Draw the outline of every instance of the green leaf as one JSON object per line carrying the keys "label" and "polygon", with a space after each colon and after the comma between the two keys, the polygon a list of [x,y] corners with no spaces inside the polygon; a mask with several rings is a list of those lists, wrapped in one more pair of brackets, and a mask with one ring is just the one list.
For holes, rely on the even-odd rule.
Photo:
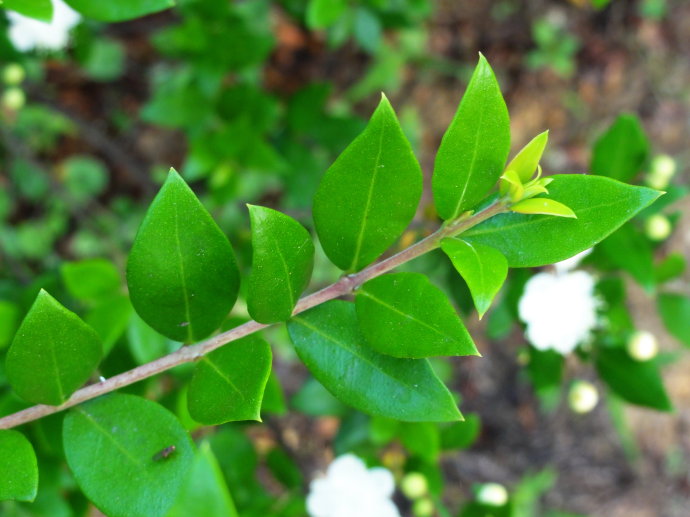
{"label": "green leaf", "polygon": [[127,278],[132,304],[139,315],[154,329],[176,341],[191,342],[206,337],[220,326],[236,301],[239,285],[239,273],[232,248],[226,237],[181,177],[172,168],[167,180],[152,203],[140,227],[130,254],[127,267]]}
{"label": "green leaf", "polygon": [[350,410],[329,392],[322,384],[312,377],[309,377],[292,399],[291,403],[293,407],[302,413],[311,416],[332,416],[343,417]]}
{"label": "green leaf", "polygon": [[[674,252],[665,257],[660,263],[655,266],[654,271],[654,278],[656,283],[663,283],[676,278],[683,274],[686,268],[686,262],[682,253]],[[2,302],[0,302],[0,314],[2,313]],[[2,348],[2,337],[0,337],[0,348]],[[0,315],[0,321],[3,318]]]}
{"label": "green leaf", "polygon": [[530,199],[526,199],[511,206],[513,212],[525,214],[538,214],[555,216],[569,218],[577,218],[574,212],[567,206],[552,199],[544,198],[532,198]]}
{"label": "green leaf", "polygon": [[174,502],[189,473],[194,457],[193,444],[188,434],[173,414],[156,403],[136,396],[120,394],[110,394],[74,408],[65,416],[63,427],[63,437],[66,460],[84,494],[104,513],[111,517],[157,517],[165,515]]}
{"label": "green leaf", "polygon": [[522,183],[526,183],[531,179],[535,172],[543,154],[545,148],[548,141],[548,130],[534,137],[528,144],[524,146],[505,168],[506,171],[515,171]]}
{"label": "green leaf", "polygon": [[665,326],[669,333],[686,346],[690,346],[690,298],[682,295],[663,293],[658,298],[658,309]]}
{"label": "green leaf", "polygon": [[341,16],[347,7],[345,0],[310,0],[307,8],[306,17],[307,26],[312,29],[322,29],[328,27],[336,22]]}
{"label": "green leaf", "polygon": [[673,408],[664,388],[662,380],[657,363],[653,360],[641,362],[633,359],[622,349],[603,349],[597,354],[595,364],[600,376],[611,389],[615,393],[630,403],[663,411],[671,411]]}
{"label": "green leaf", "polygon": [[577,219],[564,218],[541,215],[530,215],[511,213],[497,215],[462,234],[463,239],[473,243],[483,244],[496,248],[504,254],[510,267],[534,267],[550,264],[567,259],[601,241],[645,207],[651,204],[661,193],[652,189],[627,185],[601,176],[571,175],[555,175],[549,187],[550,197],[570,207],[577,215]]}
{"label": "green leaf", "polygon": [[313,214],[317,232],[324,250],[331,261],[343,270],[356,271],[371,263],[389,247],[402,233],[413,218],[422,193],[422,172],[410,146],[402,131],[392,107],[384,95],[366,128],[343,152],[328,170],[321,181],[314,199]]}
{"label": "green leaf", "polygon": [[462,212],[475,206],[497,182],[503,170],[510,147],[510,132],[508,111],[493,71],[484,56],[480,55],[479,61],[453,120],[443,138],[436,157],[432,182],[434,201],[439,215],[445,220],[457,218]]}
{"label": "green leaf", "polygon": [[643,168],[649,153],[649,143],[638,118],[633,115],[625,114],[619,116],[614,123],[594,144],[591,163],[591,173],[599,175],[607,176],[620,181],[627,182],[636,176]]}
{"label": "green leaf", "polygon": [[76,262],[65,262],[60,269],[61,277],[69,293],[77,299],[87,301],[94,301],[118,292],[120,285],[120,274],[112,263],[104,259],[97,258],[95,259],[88,259]]}
{"label": "green leaf", "polygon": [[454,421],[462,419],[451,394],[436,376],[426,360],[402,359],[381,355],[362,344],[364,339],[358,330],[354,304],[335,300],[323,304],[288,321],[288,332],[299,356],[317,380],[343,402],[363,412],[405,421]]}
{"label": "green leaf", "polygon": [[314,263],[314,246],[309,232],[292,218],[272,209],[252,205],[248,205],[251,221],[253,257],[247,297],[248,311],[252,318],[261,323],[273,323],[289,319],[300,295],[309,283]]}
{"label": "green leaf", "polygon": [[38,469],[36,456],[32,445],[22,433],[12,430],[0,430],[0,479],[0,501],[11,500],[26,501],[30,502],[35,499],[38,487]]}
{"label": "green leaf", "polygon": [[215,425],[231,421],[250,420],[261,421],[260,412],[264,391],[271,369],[271,352],[270,345],[258,335],[251,335],[231,343],[202,357],[199,361],[190,384],[188,394],[188,404],[190,415],[198,422],[209,425]]}
{"label": "green leaf", "polygon": [[128,296],[119,294],[101,302],[85,314],[84,321],[96,331],[100,338],[102,343],[104,356],[108,355],[127,328],[133,312],[134,312]]}
{"label": "green leaf", "polygon": [[65,0],[66,3],[86,17],[105,22],[118,22],[137,18],[173,7],[175,4],[174,0],[121,0],[113,1],[91,0]]}
{"label": "green leaf", "polygon": [[471,337],[445,294],[431,283],[425,275],[417,273],[395,273],[381,276],[367,282],[356,291],[356,310],[360,328],[369,346],[379,353],[401,358],[419,358],[435,356],[448,356],[479,355]]}
{"label": "green leaf", "polygon": [[11,343],[17,327],[19,316],[19,310],[16,304],[4,300],[0,300],[0,350],[1,350]]}
{"label": "green leaf", "polygon": [[181,488],[176,501],[165,517],[188,517],[192,515],[201,515],[205,517],[237,517],[237,512],[219,465],[208,442],[203,441],[195,455],[190,474]]}
{"label": "green leaf", "polygon": [[604,254],[611,264],[628,272],[647,292],[653,292],[655,285],[654,258],[652,247],[648,239],[631,224],[626,224],[607,238],[597,247],[597,251]]}
{"label": "green leaf", "polygon": [[130,352],[136,363],[140,365],[147,363],[175,350],[179,344],[161,335],[144,322],[135,312],[132,312],[127,331],[127,338]]}
{"label": "green leaf", "polygon": [[508,267],[506,259],[501,252],[491,247],[476,243],[473,244],[459,239],[444,239],[441,244],[442,250],[447,254],[455,268],[467,283],[471,293],[480,318],[485,314],[507,277]]}
{"label": "green leaf", "polygon": [[479,435],[481,430],[481,422],[480,418],[477,414],[471,413],[465,415],[465,421],[461,422],[455,422],[446,427],[441,430],[441,446],[442,450],[451,450],[464,449],[469,447],[475,442]]}
{"label": "green leaf", "polygon": [[44,290],[41,290],[18,330],[6,358],[6,373],[9,381],[16,393],[26,401],[38,404],[59,405],[68,399],[70,395],[85,383],[97,367],[102,355],[102,347],[98,334],[75,314],[64,307]]}
{"label": "green leaf", "polygon": [[53,16],[53,6],[51,0],[3,0],[2,5],[3,8],[15,11],[25,16],[48,22],[50,22]]}

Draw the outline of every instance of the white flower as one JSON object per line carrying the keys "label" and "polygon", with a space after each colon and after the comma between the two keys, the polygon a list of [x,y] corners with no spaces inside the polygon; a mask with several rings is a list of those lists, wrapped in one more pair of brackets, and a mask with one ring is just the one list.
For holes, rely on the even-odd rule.
{"label": "white flower", "polygon": [[476,497],[477,501],[485,505],[498,507],[503,506],[508,502],[509,495],[506,489],[503,485],[496,483],[486,483],[479,488]]}
{"label": "white flower", "polygon": [[577,254],[570,258],[554,264],[553,265],[556,271],[560,273],[570,271],[576,268],[584,258],[590,254],[593,250],[593,248],[589,248]]}
{"label": "white flower", "polygon": [[330,464],[325,477],[313,480],[310,485],[310,492],[307,498],[307,511],[311,517],[401,517],[398,509],[391,500],[395,487],[392,473],[387,469],[380,467],[368,469],[362,460],[353,454],[347,454],[339,457]]}
{"label": "white flower", "polygon": [[583,414],[591,411],[597,406],[599,399],[598,389],[592,384],[586,381],[575,381],[570,388],[568,399],[571,409],[577,413]]}
{"label": "white flower", "polygon": [[597,313],[598,301],[594,294],[595,280],[590,274],[584,271],[575,271],[560,273],[541,272],[535,275],[528,281],[518,306],[519,316],[527,324],[526,335],[529,342],[540,351],[552,349],[564,355],[572,352],[577,345],[585,341],[597,324]]}
{"label": "white flower", "polygon": [[61,0],[53,0],[53,17],[50,22],[46,22],[27,17],[13,11],[7,11],[10,26],[8,32],[8,37],[16,49],[23,52],[35,49],[57,50],[66,47],[69,37],[69,32],[81,19],[80,14],[75,11]]}

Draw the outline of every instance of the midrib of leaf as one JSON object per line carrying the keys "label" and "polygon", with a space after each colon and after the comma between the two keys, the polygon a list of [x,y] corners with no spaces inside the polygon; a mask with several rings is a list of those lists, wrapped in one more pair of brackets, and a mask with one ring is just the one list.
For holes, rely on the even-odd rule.
{"label": "midrib of leaf", "polygon": [[474,174],[478,143],[480,134],[482,133],[481,126],[486,108],[486,104],[482,102],[481,106],[477,130],[475,134],[475,139],[472,157],[470,164],[468,177],[467,178],[461,195],[456,205],[451,219],[455,219],[459,213],[460,207],[465,196],[468,187]]}
{"label": "midrib of leaf", "polygon": [[[497,227],[485,228],[477,227],[477,231],[472,230],[466,233],[467,238],[471,238],[476,236],[483,235],[510,230],[534,224],[534,220],[532,217],[538,216],[542,220],[552,216],[540,214],[519,214],[522,215],[527,215],[531,219],[525,221],[515,222],[509,225],[505,225]],[[618,204],[625,204],[627,200],[622,200],[622,201],[610,203],[604,203],[599,205],[584,207],[577,210],[576,215],[579,214],[585,213],[605,207],[612,207]],[[578,221],[576,219],[572,221]]]}
{"label": "midrib of leaf", "polygon": [[349,270],[354,270],[358,262],[360,254],[367,223],[367,218],[370,210],[374,187],[378,172],[382,152],[383,136],[385,132],[385,121],[382,121],[379,141],[377,155],[374,165],[373,173],[369,187],[360,231],[358,235],[355,251]]}
{"label": "midrib of leaf", "polygon": [[324,332],[318,328],[310,324],[306,320],[297,317],[293,317],[293,321],[311,330],[342,348],[369,365],[375,370],[380,372],[395,383],[413,391],[425,399],[430,400],[434,400],[426,396],[425,392],[419,392],[414,385],[407,384],[400,379],[392,375],[366,357],[362,356],[361,354],[346,343]]}
{"label": "midrib of leaf", "polygon": [[63,401],[66,399],[64,392],[64,387],[63,387],[59,369],[54,345],[52,346],[50,348],[50,354],[55,372],[54,379],[55,377],[57,387],[59,394],[60,400]]}
{"label": "midrib of leaf", "polygon": [[191,343],[193,340],[192,325],[188,296],[188,291],[186,283],[185,271],[181,248],[181,243],[179,233],[179,218],[177,202],[179,198],[177,191],[175,195],[177,199],[175,203],[173,203],[175,218],[175,229],[176,251],[178,259],[185,311],[187,326],[186,325],[187,339]]}
{"label": "midrib of leaf", "polygon": [[454,239],[468,246],[474,255],[479,269],[479,277],[483,293],[484,294],[485,289],[484,274],[484,268],[480,257],[476,250],[476,248],[468,242],[460,239]]}
{"label": "midrib of leaf", "polygon": [[280,243],[276,240],[274,236],[269,235],[269,239],[273,242],[274,247],[282,265],[286,280],[285,282],[287,289],[290,302],[290,307],[294,308],[295,303],[292,285],[290,281],[290,275],[289,268],[286,261],[281,248]]}
{"label": "midrib of leaf", "polygon": [[91,422],[94,428],[114,445],[122,454],[131,463],[140,471],[144,473],[147,478],[152,479],[150,474],[146,467],[145,463],[130,454],[129,450],[124,446],[104,427],[91,415],[78,406],[73,409],[78,412]]}
{"label": "midrib of leaf", "polygon": [[208,365],[209,365],[216,374],[228,383],[229,386],[235,391],[244,399],[244,394],[236,386],[228,376],[207,357],[209,356],[204,356],[201,361]]}
{"label": "midrib of leaf", "polygon": [[446,339],[449,339],[457,343],[457,339],[453,336],[447,334],[419,319],[411,315],[400,310],[361,288],[359,292],[385,308],[403,317],[403,318],[411,320],[420,325],[432,331]]}

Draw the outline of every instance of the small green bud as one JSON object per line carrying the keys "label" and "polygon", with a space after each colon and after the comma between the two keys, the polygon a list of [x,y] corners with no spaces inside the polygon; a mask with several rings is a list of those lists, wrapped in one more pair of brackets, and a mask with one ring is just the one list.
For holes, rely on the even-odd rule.
{"label": "small green bud", "polygon": [[588,413],[594,409],[598,403],[599,399],[598,389],[588,381],[575,381],[571,386],[568,397],[569,406],[574,412],[582,414]]}
{"label": "small green bud", "polygon": [[647,331],[636,331],[630,338],[627,343],[627,349],[630,356],[637,361],[647,361],[653,359],[658,354],[658,343],[655,336],[651,333]]}
{"label": "small green bud", "polygon": [[20,64],[15,63],[11,63],[4,67],[2,76],[5,83],[10,86],[15,86],[19,84],[24,80],[26,75],[25,70]]}
{"label": "small green bud", "polygon": [[675,174],[677,167],[675,160],[671,157],[667,155],[656,155],[652,161],[650,171],[645,180],[647,185],[653,188],[661,190],[666,188]]}
{"label": "small green bud", "polygon": [[434,511],[434,505],[431,499],[427,498],[417,499],[414,503],[412,510],[415,517],[429,517],[433,515]]}
{"label": "small green bud", "polygon": [[648,237],[649,238],[654,241],[663,241],[670,236],[672,229],[671,223],[667,217],[661,214],[655,214],[648,218],[645,223],[645,232]]}
{"label": "small green bud", "polygon": [[577,218],[576,214],[570,208],[563,204],[554,200],[546,198],[532,198],[530,199],[526,199],[512,206],[511,210],[518,213],[529,214],[539,214],[550,215],[569,218]]}
{"label": "small green bud", "polygon": [[400,484],[402,493],[409,499],[417,499],[428,494],[428,483],[426,477],[422,474],[418,472],[410,472],[404,476]]}
{"label": "small green bud", "polygon": [[7,109],[13,111],[18,111],[24,106],[26,101],[26,97],[24,92],[21,88],[17,87],[10,87],[3,92],[1,101],[3,106]]}

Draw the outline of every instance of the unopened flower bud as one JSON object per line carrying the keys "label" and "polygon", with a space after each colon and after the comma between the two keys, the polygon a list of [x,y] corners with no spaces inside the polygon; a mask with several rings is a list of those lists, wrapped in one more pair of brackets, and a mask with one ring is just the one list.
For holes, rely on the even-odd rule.
{"label": "unopened flower bud", "polygon": [[576,381],[571,386],[568,397],[569,405],[574,412],[582,414],[592,411],[596,406],[599,400],[598,390],[594,385],[586,381]]}
{"label": "unopened flower bud", "polygon": [[417,499],[428,494],[428,483],[426,477],[422,474],[418,472],[410,472],[403,477],[400,485],[402,493],[409,499]]}
{"label": "unopened flower bud", "polygon": [[4,67],[2,75],[4,83],[10,86],[15,86],[21,83],[24,79],[26,74],[24,68],[19,64],[15,63],[11,63]]}
{"label": "unopened flower bud", "polygon": [[665,240],[671,234],[672,228],[671,222],[669,220],[666,216],[659,214],[655,214],[648,218],[645,223],[645,228],[646,234],[651,240],[658,241]]}
{"label": "unopened flower bud", "polygon": [[429,517],[433,515],[434,511],[434,505],[431,499],[427,498],[423,498],[415,501],[412,508],[413,514],[417,517]]}
{"label": "unopened flower bud", "polygon": [[627,349],[630,356],[637,361],[646,361],[654,358],[658,352],[658,343],[655,336],[651,333],[647,331],[636,331],[630,338],[627,343]]}
{"label": "unopened flower bud", "polygon": [[498,507],[503,506],[508,502],[509,495],[506,489],[503,485],[496,483],[486,483],[479,488],[476,498],[478,502],[485,505]]}
{"label": "unopened flower bud", "polygon": [[18,87],[10,87],[3,92],[1,101],[3,106],[7,109],[13,111],[18,111],[24,106],[26,99],[24,91]]}
{"label": "unopened flower bud", "polygon": [[674,159],[667,155],[656,155],[652,161],[650,171],[646,178],[647,185],[656,189],[665,189],[669,184],[676,171],[676,163]]}

